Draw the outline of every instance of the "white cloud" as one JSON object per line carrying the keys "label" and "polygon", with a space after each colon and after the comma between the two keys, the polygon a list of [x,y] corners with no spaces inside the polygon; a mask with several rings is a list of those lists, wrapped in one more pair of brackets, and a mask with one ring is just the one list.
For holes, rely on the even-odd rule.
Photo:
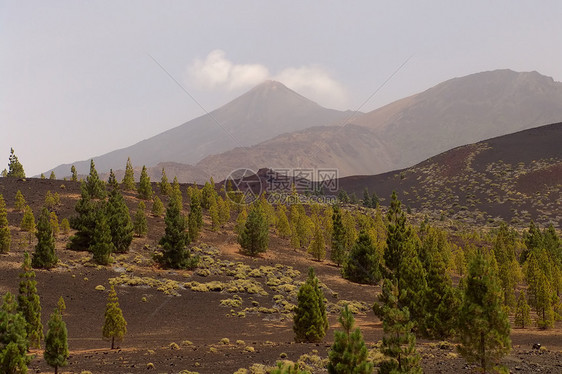
{"label": "white cloud", "polygon": [[260,64],[249,64],[237,65],[233,63],[225,58],[225,52],[221,50],[213,50],[208,55],[205,60],[196,59],[188,68],[188,75],[190,80],[199,87],[207,89],[223,89],[232,90],[254,86],[268,79],[269,73],[268,69],[264,66]]}
{"label": "white cloud", "polygon": [[322,105],[345,110],[348,103],[348,93],[343,86],[331,76],[325,68],[317,65],[309,65],[298,67],[288,67],[276,74],[272,75],[267,67],[261,64],[236,64],[226,58],[224,50],[217,49],[210,52],[205,59],[195,59],[192,64],[187,67],[188,81],[200,88],[210,90],[228,90],[247,89],[257,85],[267,79],[273,79],[281,82],[302,95],[315,101]]}
{"label": "white cloud", "polygon": [[283,70],[272,79],[278,80],[290,88],[298,92],[304,96],[314,100],[322,105],[342,108],[346,106],[347,102],[347,93],[344,87],[338,82],[322,67],[313,65],[296,68],[287,68]]}

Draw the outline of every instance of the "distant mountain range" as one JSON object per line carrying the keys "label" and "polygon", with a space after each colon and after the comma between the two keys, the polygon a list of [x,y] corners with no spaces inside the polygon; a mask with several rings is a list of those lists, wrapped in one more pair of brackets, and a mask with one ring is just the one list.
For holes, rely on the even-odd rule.
{"label": "distant mountain range", "polygon": [[[406,167],[454,147],[551,123],[562,121],[562,84],[536,72],[520,73],[507,70],[495,70],[449,80],[418,94],[402,99],[366,114],[338,111],[324,108],[289,89],[279,82],[267,81],[215,111],[132,146],[94,158],[98,171],[105,172],[124,168],[126,158],[130,157],[135,166],[148,165],[152,176],[159,176],[164,166],[170,179],[176,174],[179,180],[185,182],[202,181],[212,175],[217,181],[225,178],[232,169],[244,167],[256,170],[266,167],[276,168],[321,167],[338,168],[340,176],[363,174],[377,174]],[[80,173],[88,173],[89,161],[73,162]],[[69,175],[70,163],[54,169],[56,176]]]}

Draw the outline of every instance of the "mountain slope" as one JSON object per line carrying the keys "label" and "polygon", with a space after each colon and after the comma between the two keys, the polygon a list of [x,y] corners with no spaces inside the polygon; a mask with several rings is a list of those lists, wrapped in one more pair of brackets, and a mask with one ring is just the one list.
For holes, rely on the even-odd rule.
{"label": "mountain slope", "polygon": [[395,102],[357,118],[353,123],[370,128],[398,156],[389,168],[380,172],[409,166],[424,159],[458,146],[550,123],[554,123],[562,120],[562,84],[536,72],[516,72],[509,70],[497,70],[469,75],[464,77],[451,79],[423,92]]}
{"label": "mountain slope", "polygon": [[430,215],[443,212],[444,217],[459,218],[466,222],[473,221],[483,225],[497,216],[516,225],[527,226],[530,218],[543,224],[553,223],[555,227],[562,228],[562,151],[560,147],[562,143],[562,123],[556,123],[515,133],[456,148],[440,154],[409,168],[371,176],[353,176],[339,179],[339,187],[361,198],[365,187],[387,201],[392,191],[396,191],[401,199],[407,206]]}
{"label": "mountain slope", "polygon": [[294,168],[303,166],[312,167],[338,168],[340,177],[358,174],[377,174],[409,166],[454,147],[562,120],[562,84],[537,73],[517,73],[507,69],[475,74],[447,81],[418,94],[397,101],[372,112],[359,116],[350,122],[358,126],[348,125],[340,129],[328,127],[309,129],[276,137],[244,150],[237,149],[203,159],[197,166],[219,179],[224,178],[232,168],[243,167],[257,169],[270,166]]}
{"label": "mountain slope", "polygon": [[[350,113],[325,108],[291,90],[279,82],[266,81],[213,112],[190,121],[182,125],[126,148],[120,149],[94,158],[98,171],[105,172],[111,169],[123,169],[128,156],[132,159],[134,165],[154,166],[162,162],[174,162],[186,164],[194,164],[209,155],[223,152],[233,148],[250,146],[283,133],[301,130],[314,126],[335,124],[348,118]],[[86,173],[89,169],[89,160],[74,163],[79,173]],[[54,170],[56,175],[64,176],[69,174],[70,164],[58,166]]]}
{"label": "mountain slope", "polygon": [[348,125],[344,126],[331,126],[317,127],[281,135],[269,140],[248,148],[238,148],[218,155],[208,156],[196,165],[199,169],[206,170],[218,180],[226,178],[231,171],[240,168],[249,168],[256,171],[262,168],[315,168],[319,167],[336,168],[341,171],[345,171],[346,175],[363,173],[367,170],[385,167],[391,160],[386,146],[368,129],[360,126]]}

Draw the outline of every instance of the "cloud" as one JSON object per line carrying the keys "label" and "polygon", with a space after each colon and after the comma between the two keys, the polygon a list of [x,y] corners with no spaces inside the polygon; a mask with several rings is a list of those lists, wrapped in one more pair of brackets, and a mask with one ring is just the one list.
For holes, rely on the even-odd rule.
{"label": "cloud", "polygon": [[344,87],[332,77],[324,68],[314,65],[310,65],[297,68],[287,68],[283,70],[272,79],[280,81],[290,88],[306,97],[313,99],[323,105],[332,106],[340,108],[347,104],[347,93]]}
{"label": "cloud", "polygon": [[234,90],[251,88],[268,79],[277,80],[299,93],[323,105],[344,109],[348,103],[348,95],[346,89],[337,81],[333,78],[329,71],[319,65],[307,65],[299,67],[288,67],[275,74],[270,74],[269,69],[261,64],[236,64],[226,58],[226,53],[222,50],[218,49],[210,52],[205,59],[195,59],[187,68],[188,81],[201,89],[230,91]]}
{"label": "cloud", "polygon": [[238,65],[233,63],[225,58],[225,52],[221,50],[212,50],[204,60],[196,59],[188,68],[188,75],[190,80],[199,87],[206,89],[221,89],[232,90],[254,86],[269,78],[269,72],[267,68],[260,64],[246,64]]}

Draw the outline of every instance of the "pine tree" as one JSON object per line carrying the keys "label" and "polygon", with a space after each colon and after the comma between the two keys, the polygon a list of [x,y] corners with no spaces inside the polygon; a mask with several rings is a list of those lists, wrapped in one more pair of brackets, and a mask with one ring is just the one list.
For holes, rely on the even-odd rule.
{"label": "pine tree", "polygon": [[96,215],[96,224],[93,233],[92,241],[89,250],[93,255],[93,260],[100,265],[109,265],[111,253],[115,252],[115,247],[112,241],[111,231],[107,219],[103,210],[99,210]]}
{"label": "pine tree", "polygon": [[19,274],[20,279],[17,311],[21,313],[27,322],[26,331],[27,329],[27,336],[30,346],[34,348],[40,348],[40,344],[43,337],[43,327],[41,321],[41,310],[40,299],[36,287],[37,283],[35,279],[35,273],[31,267],[31,261],[27,252],[24,252],[24,261],[22,267],[22,273]]}
{"label": "pine tree", "polygon": [[319,285],[318,279],[315,275],[313,268],[309,268],[308,277],[304,284],[299,289],[293,321],[293,330],[295,334],[295,341],[300,342],[321,342],[325,335],[329,326],[327,318],[324,295]]}
{"label": "pine tree", "polygon": [[511,348],[510,329],[508,317],[502,307],[502,292],[490,263],[480,251],[471,261],[464,291],[463,303],[460,311],[459,320],[460,340],[459,353],[470,362],[476,362],[485,373],[493,364],[497,364],[502,357],[508,354]]}
{"label": "pine tree", "polygon": [[152,197],[153,192],[150,180],[150,178],[148,175],[146,166],[143,165],[142,171],[141,172],[139,185],[138,190],[138,194],[139,198],[146,200],[150,200]]}
{"label": "pine tree", "polygon": [[400,279],[398,280],[399,296],[399,308],[407,307],[409,312],[410,318],[414,323],[414,327],[419,331],[422,330],[426,315],[426,297],[427,291],[426,272],[418,255],[416,249],[412,243],[408,242],[404,249],[403,257],[399,267]]}
{"label": "pine tree", "polygon": [[10,249],[11,241],[11,237],[9,227],[9,223],[7,217],[7,211],[5,201],[2,194],[0,194],[0,253],[8,253]]}
{"label": "pine tree", "polygon": [[48,365],[54,368],[56,374],[58,374],[58,368],[63,367],[67,365],[67,359],[69,355],[68,345],[67,330],[66,325],[62,318],[62,312],[60,309],[56,309],[51,315],[48,324],[48,329],[45,341],[45,348],[43,356]]}
{"label": "pine tree", "polygon": [[172,188],[169,182],[164,168],[162,168],[162,174],[161,181],[159,185],[160,191],[162,194],[167,196],[171,193],[172,189]]}
{"label": "pine tree", "polygon": [[553,299],[557,298],[546,275],[541,271],[538,276],[537,285],[535,292],[535,310],[537,315],[536,319],[536,323],[539,328],[544,329],[550,328],[554,326],[554,316]]}
{"label": "pine tree", "polygon": [[211,182],[206,182],[201,192],[201,207],[208,210],[210,208],[212,199],[216,193],[214,188],[214,184],[210,183],[212,182],[212,178],[211,177]]}
{"label": "pine tree", "polygon": [[524,291],[521,291],[517,300],[517,304],[516,306],[514,320],[514,324],[516,327],[523,328],[528,327],[531,323],[530,310],[530,306],[528,305],[526,296]]}
{"label": "pine tree", "polygon": [[114,187],[110,194],[107,204],[105,204],[105,212],[110,230],[113,244],[117,253],[125,253],[129,250],[133,237],[133,224],[131,220],[130,213],[122,194],[118,188]]}
{"label": "pine tree", "polygon": [[190,240],[194,241],[198,239],[203,220],[202,215],[202,211],[200,203],[200,195],[198,191],[194,191],[191,197],[190,202],[190,210],[188,216],[188,229]]}
{"label": "pine tree", "polygon": [[142,201],[140,201],[134,216],[133,224],[133,228],[135,233],[138,237],[143,237],[147,235],[148,228],[147,223],[145,212],[145,203]]}
{"label": "pine tree", "polygon": [[108,182],[107,183],[111,190],[113,191],[119,187],[116,177],[112,169],[110,169],[110,173],[108,178]]}
{"label": "pine tree", "polygon": [[341,212],[339,206],[335,205],[333,208],[332,221],[331,254],[330,257],[333,262],[340,266],[344,263],[346,257],[345,238],[345,229],[343,225],[342,220]]}
{"label": "pine tree", "polygon": [[162,202],[158,196],[154,196],[153,201],[152,210],[151,212],[153,216],[158,217],[162,216],[162,215],[164,212],[164,206]]}
{"label": "pine tree", "polygon": [[183,196],[177,177],[174,177],[174,179],[172,185],[172,191],[170,197],[170,199],[176,199],[180,208],[180,211],[183,207]]}
{"label": "pine tree", "polygon": [[46,178],[43,172],[42,174],[41,172],[40,177],[41,180],[45,180]]}
{"label": "pine tree", "polygon": [[124,190],[132,191],[136,191],[135,185],[134,172],[132,164],[130,158],[128,158],[126,163],[126,167],[124,176],[122,182],[122,186]]}
{"label": "pine tree", "polygon": [[379,299],[380,304],[375,303],[373,309],[375,313],[383,322],[383,328],[384,334],[381,348],[381,352],[388,358],[381,364],[379,373],[383,374],[390,373],[422,373],[420,362],[421,358],[416,349],[416,339],[412,331],[414,324],[410,319],[409,311],[407,307],[399,308],[399,290],[396,281],[385,279]]}
{"label": "pine tree", "polygon": [[122,310],[119,305],[118,298],[114,287],[112,284],[108,297],[108,301],[106,306],[104,324],[102,330],[102,334],[105,339],[111,339],[111,349],[115,349],[115,341],[119,342],[122,341],[127,332],[127,323],[123,316]]}
{"label": "pine tree", "polygon": [[391,204],[387,216],[388,223],[387,228],[387,245],[384,252],[384,259],[386,270],[385,278],[400,280],[400,264],[407,251],[406,247],[410,241],[412,233],[410,227],[407,226],[405,216],[401,208],[401,204],[395,192],[393,192],[391,198]]}
{"label": "pine tree", "polygon": [[334,342],[329,353],[328,373],[333,374],[370,374],[374,372],[373,364],[368,361],[368,352],[359,328],[352,331],[354,327],[354,319],[353,315],[349,310],[346,304],[340,316],[339,321],[344,331],[336,330],[334,334]]}
{"label": "pine tree", "polygon": [[60,229],[63,235],[68,235],[70,231],[70,224],[67,218],[63,218],[61,221],[60,225]]}
{"label": "pine tree", "polygon": [[25,174],[23,166],[19,161],[17,157],[14,152],[13,148],[11,148],[9,159],[9,163],[8,168],[7,177],[24,178],[26,177]]}
{"label": "pine tree", "polygon": [[36,236],[38,241],[36,245],[34,254],[33,255],[32,264],[34,268],[44,268],[49,269],[55,266],[58,261],[55,251],[55,240],[50,220],[50,212],[44,207],[38,221]]}
{"label": "pine tree", "polygon": [[316,261],[322,261],[325,257],[325,245],[324,236],[318,221],[315,225],[313,239],[308,248],[308,252],[313,256]]}
{"label": "pine tree", "polygon": [[375,247],[369,235],[363,230],[360,234],[358,239],[352,248],[347,259],[344,264],[342,271],[343,277],[354,282],[366,284],[375,284],[381,279],[380,266],[380,261]]}
{"label": "pine tree", "polygon": [[31,244],[33,238],[33,234],[34,234],[36,230],[35,217],[34,217],[32,209],[28,206],[24,207],[24,212],[20,227],[23,231],[27,232],[27,235],[29,244]]}
{"label": "pine tree", "polygon": [[50,212],[49,217],[50,222],[53,233],[53,235],[56,239],[56,237],[59,233],[60,229],[58,218],[58,217],[54,211],[52,212]]}
{"label": "pine tree", "polygon": [[24,197],[20,190],[19,189],[16,193],[15,197],[14,208],[17,211],[23,211],[26,205],[26,202]]}
{"label": "pine tree", "polygon": [[56,204],[55,199],[53,195],[50,190],[48,191],[47,191],[44,202],[44,206],[50,210],[52,210],[55,206]]}
{"label": "pine tree", "polygon": [[61,295],[57,303],[57,309],[61,312],[59,313],[64,314],[64,312],[66,309],[66,305],[63,297]]}
{"label": "pine tree", "polygon": [[77,171],[74,165],[72,165],[71,168],[71,181],[78,181],[78,178]]}
{"label": "pine tree", "polygon": [[218,231],[220,227],[220,219],[217,201],[216,198],[212,197],[209,209],[209,215],[211,219],[212,230],[214,231]]}
{"label": "pine tree", "polygon": [[101,202],[92,200],[87,190],[85,182],[81,182],[81,197],[74,207],[79,216],[71,218],[70,224],[73,229],[77,230],[76,234],[71,237],[67,248],[80,251],[83,250],[89,250],[92,240],[94,231],[96,227],[97,212],[103,208]]}
{"label": "pine tree", "polygon": [[6,177],[8,176],[8,172],[6,168],[4,168],[0,174],[1,177]]}
{"label": "pine tree", "polygon": [[248,216],[246,209],[243,207],[239,214],[238,214],[234,228],[234,230],[238,237],[239,237],[243,234],[242,233],[244,230]]}
{"label": "pine tree", "polygon": [[166,267],[175,268],[194,268],[199,258],[192,258],[190,253],[186,248],[190,241],[189,235],[186,231],[187,225],[187,221],[181,212],[178,203],[176,199],[171,198],[166,211],[165,222],[165,233],[158,243],[162,246],[163,252],[162,262]]}
{"label": "pine tree", "polygon": [[49,178],[51,180],[56,180],[56,177],[54,171],[51,171]]}
{"label": "pine tree", "polygon": [[21,221],[20,228],[24,231],[33,233],[34,232],[36,227],[35,220],[32,209],[29,205],[26,205],[24,209],[24,214]]}
{"label": "pine tree", "polygon": [[363,195],[363,206],[368,208],[372,208],[373,206],[371,205],[372,201],[367,187],[365,187]]}
{"label": "pine tree", "polygon": [[230,203],[227,199],[226,202],[221,196],[217,196],[216,200],[217,202],[217,206],[220,224],[223,225],[229,222],[231,214],[230,207]]}
{"label": "pine tree", "polygon": [[291,232],[289,221],[287,217],[287,210],[285,205],[280,204],[277,209],[277,231],[278,235],[282,238],[287,238],[290,236]]}
{"label": "pine tree", "polygon": [[268,249],[269,239],[269,230],[266,218],[260,203],[256,203],[252,208],[249,213],[243,230],[238,238],[238,241],[244,252],[251,256],[255,256],[260,253],[264,252]]}
{"label": "pine tree", "polygon": [[425,294],[425,310],[423,323],[420,329],[423,330],[425,335],[434,338],[444,339],[454,335],[457,323],[457,318],[460,307],[460,297],[452,286],[452,282],[446,271],[446,267],[441,255],[437,253],[430,254],[427,270],[427,286]]}
{"label": "pine tree", "polygon": [[27,356],[29,346],[29,342],[27,338],[27,324],[25,319],[22,314],[17,312],[17,307],[14,296],[9,292],[4,295],[0,309],[0,372],[10,374],[27,373],[27,364],[31,361],[31,357]]}
{"label": "pine tree", "polygon": [[89,195],[92,199],[104,199],[106,196],[106,191],[104,183],[100,180],[93,160],[91,160],[90,167],[90,172],[87,178],[86,177],[86,182],[85,186],[87,191]]}

